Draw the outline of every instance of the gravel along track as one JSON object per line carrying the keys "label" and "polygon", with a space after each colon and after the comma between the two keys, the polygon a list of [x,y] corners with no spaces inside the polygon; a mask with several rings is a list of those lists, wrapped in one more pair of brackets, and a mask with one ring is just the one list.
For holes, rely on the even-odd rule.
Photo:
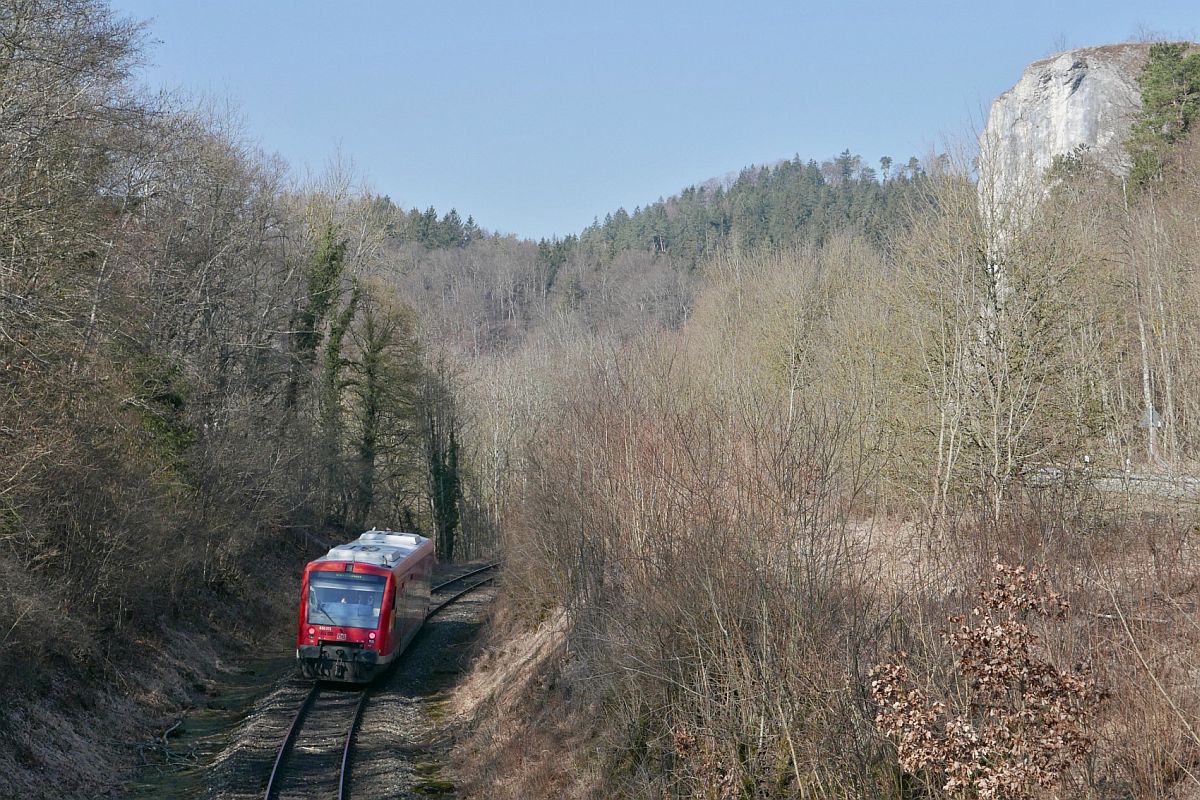
{"label": "gravel along track", "polygon": [[496,591],[487,585],[462,598],[430,620],[403,660],[367,703],[353,751],[350,769],[350,798],[396,798],[404,800],[427,800],[431,797],[454,798],[453,778],[442,771],[443,759],[453,743],[453,732],[440,712],[448,693],[467,669],[471,646],[481,630],[487,606]]}
{"label": "gravel along track", "polygon": [[[353,800],[396,798],[420,800],[457,797],[452,778],[444,773],[442,766],[455,734],[440,711],[448,693],[466,671],[473,644],[482,629],[488,607],[497,590],[488,584],[461,598],[428,620],[392,670],[372,683],[350,754],[347,796]],[[288,671],[228,734],[225,744],[203,768],[160,785],[163,794],[138,792],[138,798],[155,796],[202,800],[261,800],[278,749],[311,684]],[[274,792],[275,798],[336,798],[343,738],[360,691],[322,683],[321,692],[293,743],[286,770]],[[469,569],[464,566],[438,577],[444,580]],[[463,588],[456,583],[446,591]]]}

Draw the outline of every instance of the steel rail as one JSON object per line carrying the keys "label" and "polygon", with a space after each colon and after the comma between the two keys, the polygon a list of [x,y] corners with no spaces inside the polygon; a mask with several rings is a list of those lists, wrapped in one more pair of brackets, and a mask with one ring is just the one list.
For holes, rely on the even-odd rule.
{"label": "steel rail", "polygon": [[363,690],[357,703],[351,723],[345,739],[338,782],[338,800],[344,800],[348,797],[347,790],[348,776],[349,772],[348,767],[353,738],[359,724],[368,694],[368,690]]}
{"label": "steel rail", "polygon": [[304,717],[320,691],[318,683],[314,682],[294,718],[281,745],[271,770],[264,796],[264,800],[271,800],[280,771],[281,766],[294,741],[302,723]]}
{"label": "steel rail", "polygon": [[498,568],[500,562],[493,562],[474,569],[456,577],[445,581],[436,585],[431,588],[431,593],[435,593],[441,591],[446,587],[467,578],[489,570]]}
{"label": "steel rail", "polygon": [[[265,800],[271,800],[275,792],[280,779],[284,772],[282,768],[307,715],[316,699],[320,694],[319,682],[314,682],[300,708],[296,714],[274,762],[264,796]],[[338,800],[345,800],[347,796],[349,755],[352,748],[353,739],[359,725],[369,691],[365,689],[360,692],[343,746],[338,783]]]}
{"label": "steel rail", "polygon": [[426,621],[438,613],[465,595],[495,580],[497,576],[491,576],[474,583],[452,595],[430,609],[426,615]]}

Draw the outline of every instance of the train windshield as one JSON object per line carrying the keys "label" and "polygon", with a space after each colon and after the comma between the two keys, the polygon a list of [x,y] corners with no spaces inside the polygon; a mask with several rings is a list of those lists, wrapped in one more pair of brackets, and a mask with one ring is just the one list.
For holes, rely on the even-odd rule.
{"label": "train windshield", "polygon": [[386,580],[385,576],[351,573],[325,572],[310,573],[308,595],[308,623],[313,624],[363,628],[378,628]]}

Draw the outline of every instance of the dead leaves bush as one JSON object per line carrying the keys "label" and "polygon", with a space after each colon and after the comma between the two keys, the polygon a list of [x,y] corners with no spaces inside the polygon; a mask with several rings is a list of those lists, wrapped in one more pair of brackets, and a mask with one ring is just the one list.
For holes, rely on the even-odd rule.
{"label": "dead leaves bush", "polygon": [[1031,619],[1064,620],[1070,608],[1067,600],[1049,589],[1041,576],[1022,567],[996,564],[992,585],[980,592],[980,603],[966,616],[951,617],[954,628],[944,634],[944,641],[956,653],[954,685],[939,700],[918,685],[903,651],[894,663],[881,664],[871,671],[871,694],[879,709],[874,724],[896,744],[899,768],[948,793],[987,800],[1030,798],[1059,784],[1068,772],[1093,750],[1091,721],[1102,696],[1086,665],[1063,670],[1051,663],[1040,639],[1030,630]]}

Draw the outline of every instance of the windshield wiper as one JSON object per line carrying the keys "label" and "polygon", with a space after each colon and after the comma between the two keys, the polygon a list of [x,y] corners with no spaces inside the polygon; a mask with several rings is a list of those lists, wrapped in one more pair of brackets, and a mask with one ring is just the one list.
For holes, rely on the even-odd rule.
{"label": "windshield wiper", "polygon": [[316,605],[316,610],[326,616],[333,625],[338,626],[339,624],[324,608],[322,603],[318,602]]}

